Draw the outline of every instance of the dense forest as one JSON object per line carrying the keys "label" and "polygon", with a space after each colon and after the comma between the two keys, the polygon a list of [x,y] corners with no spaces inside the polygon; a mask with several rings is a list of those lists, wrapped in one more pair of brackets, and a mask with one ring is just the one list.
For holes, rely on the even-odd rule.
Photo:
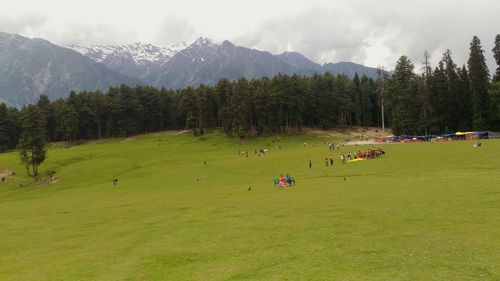
{"label": "dense forest", "polygon": [[400,57],[392,74],[381,71],[378,80],[356,75],[352,80],[344,75],[333,76],[329,73],[309,77],[280,75],[270,78],[262,78],[249,81],[243,78],[236,81],[222,79],[214,86],[203,85],[176,90],[144,86],[111,88],[106,92],[97,91],[71,92],[68,98],[51,101],[42,94],[37,104],[18,109],[0,105],[0,152],[16,147],[24,131],[33,127],[33,119],[44,128],[44,137],[48,141],[71,141],[130,135],[172,129],[188,128],[195,134],[203,134],[204,130],[217,127],[222,128],[226,134],[236,136],[259,135],[270,133],[284,133],[289,134],[300,131],[302,127],[317,127],[325,129],[342,126],[381,126],[383,115],[385,125],[391,128],[393,133],[414,135],[472,130],[500,130],[500,35],[496,35],[493,53],[498,67],[491,80],[479,38],[474,37],[470,44],[470,56],[466,66],[458,67],[453,61],[451,51],[446,50],[437,67],[431,67],[428,53],[424,53],[422,74],[417,74],[413,63],[405,56]]}

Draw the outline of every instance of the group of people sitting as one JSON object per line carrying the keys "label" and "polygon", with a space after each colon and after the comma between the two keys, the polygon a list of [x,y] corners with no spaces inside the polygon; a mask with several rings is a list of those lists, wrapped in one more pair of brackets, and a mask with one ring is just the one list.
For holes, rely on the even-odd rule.
{"label": "group of people sitting", "polygon": [[274,186],[279,186],[281,187],[290,186],[293,184],[295,184],[295,179],[287,174],[286,176],[280,175],[280,177],[275,179],[274,180]]}
{"label": "group of people sitting", "polygon": [[369,149],[366,151],[365,152],[359,151],[355,154],[354,155],[355,159],[357,158],[361,158],[372,159],[381,156],[385,154],[385,152],[383,149],[379,148],[374,148],[376,149]]}

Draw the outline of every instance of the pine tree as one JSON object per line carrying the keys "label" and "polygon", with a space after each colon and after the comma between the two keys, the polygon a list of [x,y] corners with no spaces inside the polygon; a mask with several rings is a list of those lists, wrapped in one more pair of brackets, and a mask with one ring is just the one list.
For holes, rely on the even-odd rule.
{"label": "pine tree", "polygon": [[337,121],[335,125],[346,126],[346,125],[351,126],[353,125],[352,114],[353,116],[353,99],[355,88],[353,81],[348,78],[345,74],[340,74],[335,78],[333,85],[333,99],[336,106],[336,111],[338,115]]}
{"label": "pine tree", "polygon": [[188,87],[182,91],[182,95],[179,101],[178,108],[177,108],[180,119],[184,122],[185,128],[191,129],[194,135],[196,135],[199,133],[200,123],[200,107],[199,98],[192,87]]}
{"label": "pine tree", "polygon": [[436,67],[432,74],[430,93],[430,100],[434,110],[432,116],[432,122],[434,126],[431,131],[436,133],[445,132],[450,132],[447,114],[448,92],[448,82],[445,69],[444,62],[441,60],[438,67]]}
{"label": "pine tree", "polygon": [[467,69],[465,65],[461,66],[463,67],[457,69],[457,71],[459,78],[458,95],[458,99],[457,103],[461,105],[459,109],[459,113],[457,122],[459,131],[466,131],[472,129],[472,115],[471,94],[471,90],[470,81]]}
{"label": "pine tree", "polygon": [[492,130],[500,131],[500,34],[497,34],[495,40],[493,51],[494,56],[497,66],[496,72],[492,81],[490,89],[491,109],[491,120]]}
{"label": "pine tree", "polygon": [[322,128],[323,129],[329,129],[334,126],[337,121],[339,115],[338,104],[337,105],[334,99],[333,86],[335,82],[336,78],[327,71],[323,76],[317,75],[313,75],[311,82],[311,90],[314,102],[314,106],[308,107],[315,114],[311,114],[312,116],[313,124]]}
{"label": "pine tree", "polygon": [[453,61],[451,56],[451,52],[448,48],[443,55],[443,62],[445,66],[445,71],[447,79],[447,89],[446,98],[444,106],[446,124],[450,131],[457,131],[459,126],[459,121],[463,112],[464,112],[467,105],[460,96],[460,80],[457,71],[457,66]]}
{"label": "pine tree", "polygon": [[374,120],[377,120],[373,116],[372,112],[376,104],[371,100],[372,96],[376,95],[376,90],[374,86],[373,80],[372,80],[365,75],[363,75],[360,81],[360,95],[361,117],[361,126],[374,126],[375,124]]}
{"label": "pine tree", "polygon": [[417,85],[417,96],[422,107],[419,113],[421,122],[420,123],[420,130],[427,136],[433,128],[432,128],[434,121],[433,117],[434,111],[431,101],[431,91],[433,74],[431,65],[430,61],[431,57],[427,49],[424,53],[424,58],[422,62],[423,66],[422,68],[423,74],[418,78]]}
{"label": "pine tree", "polygon": [[351,118],[353,125],[360,126],[361,126],[362,115],[361,94],[362,96],[361,89],[361,82],[359,77],[357,73],[355,73],[355,75],[353,79],[354,89],[352,99],[352,104],[353,106],[352,111]]}
{"label": "pine tree", "polygon": [[7,106],[3,103],[1,103],[0,106],[0,152],[3,152],[10,148],[9,146],[10,140],[9,142],[8,127],[8,110]]}
{"label": "pine tree", "polygon": [[474,36],[470,45],[470,56],[468,60],[468,65],[472,91],[473,122],[473,126],[475,130],[487,130],[489,126],[490,104],[488,92],[489,86],[489,74],[482,48],[480,40],[477,36]]}
{"label": "pine tree", "polygon": [[421,127],[419,123],[419,111],[421,111],[421,106],[418,102],[416,76],[414,72],[414,64],[405,56],[401,56],[397,63],[393,77],[390,79],[387,91],[387,101],[390,113],[390,126],[395,134],[403,134],[416,133],[419,127]]}
{"label": "pine tree", "polygon": [[78,114],[71,104],[65,103],[62,108],[58,122],[58,128],[62,136],[67,143],[71,143],[78,133],[78,127],[79,129],[78,122],[79,122],[78,118]]}
{"label": "pine tree", "polygon": [[93,113],[93,120],[95,135],[99,139],[101,139],[106,129],[105,127],[108,116],[108,106],[106,103],[106,96],[98,90],[91,94],[91,102],[90,106]]}
{"label": "pine tree", "polygon": [[45,143],[46,145],[46,119],[42,110],[38,106],[29,105],[28,107],[24,108],[21,116],[22,130],[21,138],[19,142],[19,147],[20,151],[19,154],[21,162],[25,165],[28,175],[32,177],[36,181],[39,175],[39,165],[45,160],[46,156]]}
{"label": "pine tree", "polygon": [[496,61],[497,67],[493,80],[496,82],[500,82],[500,34],[497,34],[495,39],[494,48],[492,49],[495,61]]}
{"label": "pine tree", "polygon": [[491,130],[498,131],[500,131],[500,81],[496,81],[491,84],[490,92],[491,102]]}

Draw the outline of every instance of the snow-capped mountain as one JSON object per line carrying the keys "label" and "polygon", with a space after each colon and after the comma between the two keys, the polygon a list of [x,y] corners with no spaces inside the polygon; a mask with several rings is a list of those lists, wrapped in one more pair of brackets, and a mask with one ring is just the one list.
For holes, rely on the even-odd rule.
{"label": "snow-capped mountain", "polygon": [[141,82],[137,78],[124,75],[90,59],[72,50],[58,46],[39,38],[31,39],[19,35],[0,32],[0,100],[13,106],[20,107],[27,104],[36,102],[41,94],[47,95],[52,100],[68,96],[71,90],[79,91],[100,89],[104,91],[110,87],[125,84],[134,85]]}
{"label": "snow-capped mountain", "polygon": [[335,75],[343,73],[352,78],[355,73],[375,78],[377,74],[376,69],[357,64],[347,62],[319,65],[297,52],[287,52],[280,54],[272,54],[268,52],[236,45],[228,41],[216,43],[202,36],[189,45],[184,42],[168,46],[159,46],[151,44],[137,43],[126,45],[85,47],[73,45],[65,48],[60,47],[42,39],[30,39],[13,34],[0,33],[0,101],[6,101],[12,105],[19,106],[35,101],[40,94],[47,94],[52,99],[67,96],[71,90],[93,90],[98,88],[102,90],[122,83],[133,86],[140,84],[176,89],[203,84],[215,84],[219,79],[226,78],[232,80],[243,78],[251,79],[263,77],[273,77],[279,73],[286,74],[311,75],[328,71]]}
{"label": "snow-capped mountain", "polygon": [[76,45],[69,45],[68,48],[72,49],[92,59],[97,62],[105,62],[110,57],[126,57],[132,59],[137,64],[145,64],[154,62],[158,62],[162,63],[167,61],[174,55],[188,46],[186,42],[181,42],[171,45],[160,45],[146,44],[140,42],[127,45],[95,45],[88,47]]}
{"label": "snow-capped mountain", "polygon": [[170,60],[176,54],[187,47],[186,43],[182,42],[172,45],[164,45],[166,46],[140,43],[141,42],[127,45],[101,46],[96,45],[89,47],[73,45],[67,47],[78,52],[88,57],[96,62],[101,63],[110,68],[129,76],[135,77],[142,79],[151,73],[156,72],[159,67]]}
{"label": "snow-capped mountain", "polygon": [[274,55],[268,52],[236,45],[226,40],[219,44],[207,38],[200,37],[190,44],[183,42],[169,46],[158,46],[150,44],[137,43],[128,45],[83,47],[79,46],[68,46],[72,49],[83,54],[91,59],[125,75],[139,78],[143,83],[157,87],[176,88],[182,88],[188,86],[196,86],[202,83],[207,84],[215,84],[220,78],[237,79],[243,77],[250,79],[266,76],[271,77],[279,73],[288,74],[311,75],[315,73],[323,73],[328,71],[335,75],[344,73],[353,78],[355,71],[360,75],[364,74],[375,78],[376,70],[352,63],[339,65],[335,64],[320,65],[310,60],[298,52],[285,52],[281,54]]}

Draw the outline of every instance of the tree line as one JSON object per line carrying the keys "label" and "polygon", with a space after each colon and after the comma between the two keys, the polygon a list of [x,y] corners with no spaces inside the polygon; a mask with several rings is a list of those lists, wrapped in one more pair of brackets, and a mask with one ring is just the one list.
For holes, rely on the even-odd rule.
{"label": "tree line", "polygon": [[498,67],[491,81],[480,39],[474,36],[470,44],[470,55],[466,66],[458,67],[453,61],[451,51],[446,50],[438,64],[433,70],[430,65],[428,52],[424,54],[422,75],[415,74],[413,63],[404,55],[398,61],[393,75],[387,82],[384,92],[387,102],[387,117],[392,131],[396,134],[407,134],[411,135],[474,130],[500,130],[500,35],[496,35],[493,52]]}
{"label": "tree line", "polygon": [[[37,104],[18,109],[0,105],[0,152],[33,140],[29,133],[34,132],[46,141],[74,141],[131,135],[173,129],[190,129],[195,134],[203,134],[204,130],[217,127],[222,128],[227,135],[234,136],[262,135],[268,133],[284,133],[289,134],[301,131],[302,127],[317,127],[325,129],[342,126],[382,126],[382,115],[385,123],[396,134],[425,134],[451,132],[463,130],[500,130],[500,35],[497,34],[493,51],[498,67],[491,81],[479,37],[474,37],[470,44],[470,56],[466,66],[458,67],[453,61],[451,51],[447,50],[436,67],[432,69],[429,54],[425,53],[423,62],[424,68],[421,74],[416,74],[413,63],[405,56],[400,57],[393,73],[381,71],[378,79],[355,75],[351,80],[346,75],[318,74],[309,77],[279,74],[271,78],[266,77],[250,80],[243,78],[233,81],[222,79],[212,86],[203,85],[176,90],[143,86],[130,87],[125,85],[111,88],[106,92],[94,91],[71,92],[67,98],[51,101],[43,94]],[[384,112],[380,109],[384,100]]]}
{"label": "tree line", "polygon": [[125,85],[110,89],[106,92],[94,91],[71,92],[67,98],[51,101],[43,94],[36,104],[26,106],[20,110],[0,104],[0,138],[5,138],[3,149],[15,148],[23,130],[23,115],[38,113],[44,121],[46,141],[68,141],[94,139],[123,136],[173,129],[190,129],[196,134],[202,134],[205,129],[218,127],[223,129],[226,134],[235,136],[252,135],[262,135],[268,133],[292,133],[300,131],[303,126],[320,127],[326,129],[338,126],[377,126],[380,121],[377,82],[365,76],[351,80],[345,75],[334,76],[329,73],[309,77],[291,76],[279,74],[272,78],[264,78],[247,81],[244,77],[233,82],[223,78],[214,86],[201,85],[195,88],[189,87],[179,90],[158,89],[147,86],[130,87]]}

